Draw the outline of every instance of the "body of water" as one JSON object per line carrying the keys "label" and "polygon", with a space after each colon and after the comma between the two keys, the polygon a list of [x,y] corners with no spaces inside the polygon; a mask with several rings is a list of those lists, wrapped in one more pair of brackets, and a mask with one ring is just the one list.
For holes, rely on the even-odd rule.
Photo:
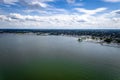
{"label": "body of water", "polygon": [[77,38],[72,37],[58,36],[39,36],[31,34],[0,34],[0,80],[120,80],[120,48],[111,47],[105,46],[99,45],[101,44],[86,42],[79,42],[78,43]]}

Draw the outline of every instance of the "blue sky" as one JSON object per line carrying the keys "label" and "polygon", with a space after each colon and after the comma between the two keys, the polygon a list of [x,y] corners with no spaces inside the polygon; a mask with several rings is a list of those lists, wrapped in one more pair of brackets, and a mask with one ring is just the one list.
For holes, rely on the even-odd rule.
{"label": "blue sky", "polygon": [[48,29],[119,29],[120,27],[120,0],[0,0],[0,28],[25,28]]}

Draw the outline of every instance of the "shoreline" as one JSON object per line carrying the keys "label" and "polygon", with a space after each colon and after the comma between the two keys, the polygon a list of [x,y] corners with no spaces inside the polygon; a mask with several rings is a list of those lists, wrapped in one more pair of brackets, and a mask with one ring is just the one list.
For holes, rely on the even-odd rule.
{"label": "shoreline", "polygon": [[[57,35],[52,35],[48,33],[43,34],[45,33],[40,34],[29,32],[27,33],[0,33],[1,34],[12,34],[23,35],[27,34],[25,35],[30,35],[43,36],[59,36],[72,37],[76,38],[78,42],[86,42],[95,43],[99,44],[103,46],[115,47],[120,48],[120,43],[118,43],[112,42],[108,43],[103,40],[100,40],[100,37],[95,37],[94,35],[95,39],[94,38],[93,40],[91,35],[83,35],[85,36],[81,35],[83,36],[73,35],[63,35],[65,34]],[[81,39],[81,41],[78,40]]]}

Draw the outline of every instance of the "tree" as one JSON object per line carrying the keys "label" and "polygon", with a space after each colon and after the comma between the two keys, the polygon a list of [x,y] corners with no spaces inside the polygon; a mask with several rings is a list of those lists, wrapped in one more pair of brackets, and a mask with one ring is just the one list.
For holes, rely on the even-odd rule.
{"label": "tree", "polygon": [[112,41],[112,38],[106,38],[104,41],[104,42],[109,43],[113,42]]}

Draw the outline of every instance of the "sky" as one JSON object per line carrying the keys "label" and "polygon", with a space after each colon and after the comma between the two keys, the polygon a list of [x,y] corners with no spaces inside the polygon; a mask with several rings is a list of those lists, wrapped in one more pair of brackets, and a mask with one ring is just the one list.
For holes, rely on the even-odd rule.
{"label": "sky", "polygon": [[0,29],[120,29],[120,0],[0,0]]}

